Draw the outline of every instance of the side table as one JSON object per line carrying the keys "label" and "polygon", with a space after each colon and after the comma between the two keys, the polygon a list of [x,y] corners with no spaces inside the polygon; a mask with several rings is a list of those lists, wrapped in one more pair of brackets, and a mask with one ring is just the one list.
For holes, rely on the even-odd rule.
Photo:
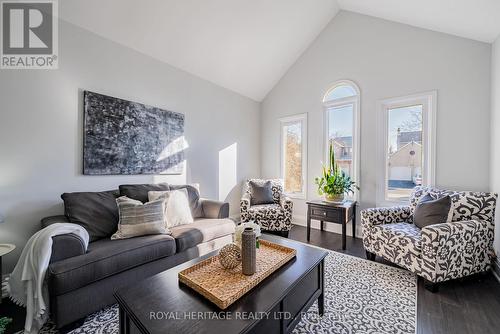
{"label": "side table", "polygon": [[342,225],[342,249],[346,250],[346,225],[350,220],[352,223],[352,234],[355,239],[356,209],[357,201],[345,201],[341,203],[331,203],[320,200],[307,201],[308,208],[307,213],[307,241],[310,241],[311,219],[320,220],[320,229],[323,231],[324,222],[336,223]]}

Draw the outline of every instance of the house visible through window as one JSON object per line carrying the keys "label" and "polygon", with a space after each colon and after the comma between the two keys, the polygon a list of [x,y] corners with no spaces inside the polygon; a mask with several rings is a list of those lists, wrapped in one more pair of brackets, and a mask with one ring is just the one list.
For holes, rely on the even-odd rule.
{"label": "house visible through window", "polygon": [[400,202],[407,201],[412,191],[416,186],[425,185],[432,185],[434,181],[434,151],[435,142],[434,125],[435,93],[418,95],[386,100],[381,103],[381,124],[380,129],[383,140],[380,144],[383,149],[382,175],[383,179],[378,182],[379,194],[379,201]]}
{"label": "house visible through window", "polygon": [[387,198],[390,200],[404,200],[408,199],[411,192],[414,187],[422,184],[422,164],[423,160],[422,153],[422,105],[416,105],[412,106],[388,109],[388,138],[387,167],[388,171],[387,186]]}
{"label": "house visible through window", "polygon": [[334,148],[335,160],[339,167],[355,181],[358,179],[358,165],[359,143],[358,135],[359,131],[359,90],[353,82],[347,81],[341,81],[336,84],[326,93],[323,101],[325,112],[325,122],[326,126],[325,133],[325,163],[329,163],[328,151],[331,144]]}
{"label": "house visible through window", "polygon": [[307,135],[307,119],[305,114],[281,119],[281,176],[284,180],[284,189],[287,194],[293,197],[301,198],[305,198],[306,163]]}

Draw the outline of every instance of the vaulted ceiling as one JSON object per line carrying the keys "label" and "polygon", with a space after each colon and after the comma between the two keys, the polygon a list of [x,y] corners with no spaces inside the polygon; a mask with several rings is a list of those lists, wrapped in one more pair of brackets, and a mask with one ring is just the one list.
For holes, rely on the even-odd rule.
{"label": "vaulted ceiling", "polygon": [[347,10],[486,42],[492,42],[500,33],[500,1],[496,0],[251,0],[65,0],[58,3],[61,18],[104,37],[146,54],[197,76],[260,102],[325,27],[335,16],[340,9]]}
{"label": "vaulted ceiling", "polygon": [[423,28],[490,43],[494,41],[500,33],[500,1],[496,0],[337,0],[342,9],[398,22]]}

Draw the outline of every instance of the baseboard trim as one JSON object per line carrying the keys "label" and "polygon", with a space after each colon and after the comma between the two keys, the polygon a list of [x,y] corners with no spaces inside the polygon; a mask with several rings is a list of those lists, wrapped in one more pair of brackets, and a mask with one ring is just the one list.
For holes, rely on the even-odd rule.
{"label": "baseboard trim", "polygon": [[494,259],[492,265],[491,270],[493,274],[500,283],[500,261],[497,257],[497,259]]}

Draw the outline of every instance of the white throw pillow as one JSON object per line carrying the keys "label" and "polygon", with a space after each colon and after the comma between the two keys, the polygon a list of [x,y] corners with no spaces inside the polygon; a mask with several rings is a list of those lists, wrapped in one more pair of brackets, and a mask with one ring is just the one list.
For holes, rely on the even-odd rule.
{"label": "white throw pillow", "polygon": [[154,201],[162,198],[165,202],[165,223],[168,228],[180,225],[188,224],[193,223],[193,219],[189,204],[188,194],[187,189],[178,189],[180,190],[164,191],[148,191],[148,201]]}

